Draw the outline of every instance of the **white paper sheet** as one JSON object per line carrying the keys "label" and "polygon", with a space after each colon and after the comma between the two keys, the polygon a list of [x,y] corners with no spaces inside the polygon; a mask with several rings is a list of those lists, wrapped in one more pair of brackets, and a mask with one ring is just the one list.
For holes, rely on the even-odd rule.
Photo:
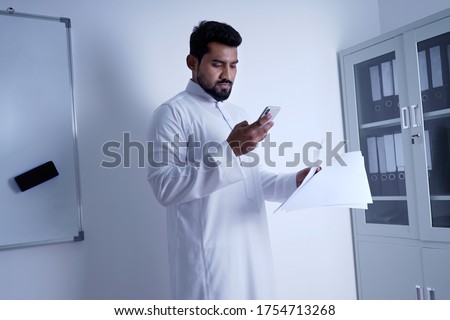
{"label": "white paper sheet", "polygon": [[288,200],[283,203],[274,213],[281,212],[286,212],[308,208],[319,207],[342,207],[363,209],[367,209],[367,204],[372,203],[372,199],[364,165],[364,159],[360,151],[344,153],[341,157],[347,165],[343,166],[335,159],[333,159],[331,166],[322,165],[322,170],[314,175],[315,167],[311,170],[307,177],[310,180],[305,181],[291,196]]}

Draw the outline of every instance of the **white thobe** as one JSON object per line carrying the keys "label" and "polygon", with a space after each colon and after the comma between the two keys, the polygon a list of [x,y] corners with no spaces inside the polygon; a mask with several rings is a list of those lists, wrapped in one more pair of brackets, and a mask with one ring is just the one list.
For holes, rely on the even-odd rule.
{"label": "white thobe", "polygon": [[186,89],[159,107],[154,113],[149,131],[149,168],[148,179],[157,200],[167,208],[171,293],[173,299],[275,299],[275,284],[267,218],[264,200],[275,201],[285,201],[296,188],[295,174],[275,174],[261,169],[255,163],[255,158],[235,157],[226,140],[234,125],[248,118],[243,110],[226,102],[217,102],[196,83],[189,81]]}

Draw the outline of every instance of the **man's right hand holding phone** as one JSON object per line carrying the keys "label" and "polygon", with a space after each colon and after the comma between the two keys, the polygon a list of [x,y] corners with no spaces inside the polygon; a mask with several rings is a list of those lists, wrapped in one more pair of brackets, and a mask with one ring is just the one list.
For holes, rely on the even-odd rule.
{"label": "man's right hand holding phone", "polygon": [[274,124],[271,120],[273,118],[271,114],[272,113],[262,114],[262,115],[258,120],[251,124],[246,121],[237,124],[233,129],[227,139],[227,143],[228,142],[233,151],[236,156],[240,156],[245,154],[255,149],[258,143],[263,140],[266,136],[268,132]]}

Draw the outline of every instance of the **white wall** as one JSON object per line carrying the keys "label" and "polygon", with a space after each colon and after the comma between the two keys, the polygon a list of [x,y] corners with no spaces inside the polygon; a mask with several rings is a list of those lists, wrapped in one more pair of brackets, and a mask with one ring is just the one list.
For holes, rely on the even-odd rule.
{"label": "white wall", "polygon": [[383,33],[394,29],[428,16],[445,9],[450,8],[450,2],[447,0],[432,0],[422,1],[400,0],[379,0],[380,21],[381,31]]}
{"label": "white wall", "polygon": [[[99,164],[106,159],[101,152],[102,145],[109,140],[121,141],[123,132],[130,132],[133,140],[145,141],[146,126],[153,110],[162,102],[185,87],[189,74],[184,62],[188,49],[188,38],[194,25],[204,19],[213,19],[230,23],[242,34],[244,41],[239,50],[239,72],[231,101],[244,107],[256,118],[262,107],[268,104],[278,104],[284,107],[271,137],[278,142],[291,141],[299,148],[308,140],[320,141],[327,131],[333,132],[334,143],[341,140],[343,135],[336,52],[379,34],[378,1],[347,0],[240,1],[215,2],[199,0],[146,1],[142,0],[115,1],[61,0],[0,0],[0,8],[13,7],[19,12],[68,17],[72,19],[75,91],[78,127],[82,194],[86,240],[82,242],[5,251],[0,252],[0,298],[80,299],[168,299],[168,268],[164,209],[154,200],[146,181],[146,169],[137,168],[137,151],[133,149],[132,168],[102,169]],[[291,299],[352,299],[356,297],[349,212],[341,209],[314,209],[283,216],[269,216],[280,298]],[[269,203],[269,212],[275,207]]]}

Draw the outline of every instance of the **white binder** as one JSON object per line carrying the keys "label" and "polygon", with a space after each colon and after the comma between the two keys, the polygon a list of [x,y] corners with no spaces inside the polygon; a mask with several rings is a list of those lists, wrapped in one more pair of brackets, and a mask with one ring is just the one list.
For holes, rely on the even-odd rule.
{"label": "white binder", "polygon": [[368,153],[369,173],[372,174],[377,174],[379,171],[378,167],[378,163],[377,146],[376,137],[368,137],[367,139]]}
{"label": "white binder", "polygon": [[394,83],[393,72],[392,61],[389,61],[381,63],[382,84],[383,92],[383,96],[386,97],[394,95]]}
{"label": "white binder", "polygon": [[371,85],[372,96],[372,100],[375,101],[381,100],[381,89],[380,80],[379,69],[378,64],[377,66],[373,66],[369,68]]}
{"label": "white binder", "polygon": [[397,171],[401,172],[405,172],[405,167],[403,150],[402,135],[401,133],[398,133],[394,134],[395,157],[397,170]]}
{"label": "white binder", "polygon": [[379,168],[379,172],[382,174],[386,174],[387,172],[386,154],[385,147],[385,143],[384,136],[380,137],[377,137],[377,148],[378,154]]}
{"label": "white binder", "polygon": [[389,173],[396,172],[397,170],[396,159],[394,141],[394,135],[392,134],[391,134],[384,135],[384,137],[385,155],[386,159],[386,171]]}
{"label": "white binder", "polygon": [[419,73],[421,91],[429,90],[429,86],[428,71],[426,57],[426,52],[427,51],[423,50],[419,52],[418,53]]}
{"label": "white binder", "polygon": [[440,46],[436,46],[429,49],[430,51],[431,72],[432,76],[432,87],[435,88],[443,86],[443,79],[442,66],[440,50]]}

